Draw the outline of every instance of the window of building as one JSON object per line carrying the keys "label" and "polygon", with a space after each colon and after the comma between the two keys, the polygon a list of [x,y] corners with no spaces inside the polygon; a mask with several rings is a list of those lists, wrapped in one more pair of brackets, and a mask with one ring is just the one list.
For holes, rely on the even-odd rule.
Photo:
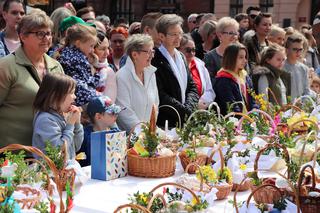
{"label": "window of building", "polygon": [[271,13],[273,12],[273,0],[260,0],[260,8],[262,12],[266,12]]}
{"label": "window of building", "polygon": [[118,18],[123,17],[127,19],[130,23],[134,18],[134,15],[132,9],[132,0],[114,0],[112,1],[111,2],[111,16],[113,20],[117,19]]}
{"label": "window of building", "polygon": [[229,13],[230,17],[234,17],[236,14],[241,13],[242,13],[243,9],[243,0],[230,0],[230,11]]}

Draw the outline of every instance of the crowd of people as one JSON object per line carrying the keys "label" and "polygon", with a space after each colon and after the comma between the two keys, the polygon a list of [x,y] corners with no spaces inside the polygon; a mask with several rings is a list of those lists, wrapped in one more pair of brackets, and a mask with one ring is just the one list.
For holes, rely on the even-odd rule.
{"label": "crowd of people", "polygon": [[320,93],[320,71],[317,46],[310,25],[305,25],[298,30],[292,27],[282,28],[272,22],[272,14],[261,12],[258,7],[249,7],[246,12],[238,14],[234,17],[222,17],[218,19],[213,13],[191,14],[186,20],[188,29],[184,31],[184,19],[177,14],[146,13],[140,22],[133,22],[130,26],[126,19],[120,18],[111,23],[107,15],[96,16],[94,9],[89,6],[80,8],[70,3],[53,11],[50,17],[41,9],[33,9],[29,14],[25,14],[25,5],[20,0],[6,0],[3,4],[2,16],[6,24],[0,33],[0,147],[15,143],[34,146],[44,150],[47,141],[57,146],[67,143],[69,157],[74,158],[77,152],[84,151],[88,157],[81,165],[90,165],[90,132],[105,130],[112,132],[119,131],[130,131],[137,123],[149,121],[152,108],[155,104],[158,108],[157,123],[158,127],[175,127],[179,119],[175,111],[167,105],[175,108],[181,118],[182,124],[195,109],[207,109],[212,102],[217,102],[223,115],[229,111],[244,112],[259,107],[252,96],[253,92],[261,94],[272,103],[283,105],[302,95],[316,95]]}

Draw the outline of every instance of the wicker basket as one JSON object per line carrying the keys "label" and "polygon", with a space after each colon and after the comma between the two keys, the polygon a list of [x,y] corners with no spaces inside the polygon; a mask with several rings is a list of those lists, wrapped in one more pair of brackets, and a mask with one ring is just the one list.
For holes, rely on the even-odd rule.
{"label": "wicker basket", "polygon": [[[178,189],[186,191],[190,193],[195,200],[198,205],[200,203],[200,199],[199,198],[193,191],[194,190],[188,189],[190,188],[184,186],[177,183],[171,182],[164,182],[166,183],[162,183],[153,188],[149,193],[150,194],[154,194],[152,198],[148,200],[148,205],[147,207],[149,211],[155,198],[159,197],[162,201],[165,207],[166,206],[170,206],[170,203],[166,203],[166,202],[162,194],[155,194],[155,192],[159,189],[163,189],[163,187],[172,186],[176,187]],[[162,193],[162,190],[161,191]]]}
{"label": "wicker basket", "polygon": [[315,179],[315,175],[313,167],[310,165],[306,165],[301,169],[298,181],[298,195],[300,207],[302,213],[315,213],[319,212],[320,206],[320,197],[314,197],[306,195],[302,195],[301,190],[303,186],[302,183],[304,175],[304,171],[308,168],[310,169],[311,173],[311,182],[312,180],[311,186],[304,186],[307,190],[307,192],[314,191],[319,192],[320,194],[320,190],[316,188],[315,189],[316,184]]}
{"label": "wicker basket", "polygon": [[[227,185],[213,185],[212,187],[217,189],[219,191],[216,194],[217,200],[221,200],[227,198],[228,196],[231,192],[233,185],[232,183],[227,183]],[[210,162],[211,161],[216,151],[218,151],[220,158],[220,170],[223,171],[225,166],[225,163],[222,151],[220,147],[217,147],[211,154],[209,158]]]}
{"label": "wicker basket", "polygon": [[11,144],[7,146],[0,149],[0,153],[7,151],[26,150],[24,151],[30,152],[44,159],[44,160],[49,167],[53,174],[55,183],[56,183],[59,196],[60,206],[60,213],[67,213],[68,211],[69,210],[65,210],[64,203],[62,199],[62,189],[63,187],[60,180],[59,173],[59,172],[52,160],[45,155],[42,151],[37,148],[30,146],[26,146],[18,144]]}
{"label": "wicker basket", "polygon": [[233,183],[232,191],[236,191],[238,189],[239,192],[246,191],[250,189],[250,180],[246,180],[243,184],[239,184]]}
{"label": "wicker basket", "polygon": [[[280,199],[282,195],[278,193],[278,190],[273,187],[267,187],[267,186],[252,195],[256,203],[272,203]],[[259,159],[263,152],[269,148],[274,147],[272,148],[277,147],[277,148],[282,149],[286,159],[285,160],[288,164],[289,160],[289,154],[285,146],[281,144],[277,143],[271,143],[273,144],[268,144],[257,153],[254,163],[254,172],[258,172],[258,165]],[[253,185],[250,181],[250,188],[252,192],[258,188],[260,187]],[[287,177],[289,180],[290,176],[289,170],[287,173]],[[268,184],[266,185],[270,185],[272,184]]]}
{"label": "wicker basket", "polygon": [[[185,151],[183,151],[179,153],[179,157],[181,162],[181,164],[184,170],[186,170],[187,166],[191,163],[194,163],[200,166],[206,165],[207,161],[207,155],[202,154],[198,155],[197,156],[195,160],[192,160],[187,156]],[[190,174],[195,174],[197,167],[193,165],[191,165],[187,172]]]}
{"label": "wicker basket", "polygon": [[[249,115],[255,113],[260,113],[263,117],[269,121],[269,123],[271,130],[268,135],[260,135],[256,134],[256,136],[257,136],[264,139],[265,140],[269,140],[270,142],[273,138],[275,134],[276,128],[277,128],[275,124],[273,119],[272,119],[270,115],[265,112],[261,110],[255,109],[254,109],[247,113],[247,115]],[[238,131],[242,129],[242,126],[244,118],[243,116],[239,121],[239,126],[238,124],[237,131]]]}
{"label": "wicker basket", "polygon": [[173,176],[175,172],[176,166],[176,155],[167,156],[151,157],[141,157],[137,155],[131,154],[129,150],[128,155],[128,174],[132,176],[144,177],[149,178],[161,178]]}

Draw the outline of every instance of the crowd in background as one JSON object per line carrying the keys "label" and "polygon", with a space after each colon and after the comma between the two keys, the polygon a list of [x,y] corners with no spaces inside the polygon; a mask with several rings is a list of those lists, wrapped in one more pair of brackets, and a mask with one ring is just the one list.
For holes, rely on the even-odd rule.
{"label": "crowd in background", "polygon": [[[220,106],[222,115],[229,111],[246,112],[254,108],[259,108],[253,97],[253,92],[266,95],[263,97],[273,103],[283,105],[300,96],[320,94],[320,76],[319,55],[316,42],[310,25],[303,25],[299,30],[292,27],[284,28],[272,22],[272,14],[261,12],[259,7],[248,7],[246,13],[239,13],[234,17],[225,17],[217,18],[213,13],[190,14],[186,20],[176,14],[146,13],[140,22],[129,23],[125,18],[118,18],[112,23],[107,15],[96,16],[93,6],[67,4],[54,10],[50,16],[40,9],[33,9],[29,14],[25,14],[25,5],[20,0],[7,0],[2,2],[2,17],[5,23],[0,34],[0,146],[16,143],[35,146],[43,150],[47,140],[57,146],[67,142],[69,157],[73,158],[78,151],[85,151],[88,157],[81,165],[90,165],[90,134],[95,131],[107,130],[111,132],[123,130],[129,132],[137,123],[149,121],[152,108],[155,104],[158,108],[157,125],[173,127],[177,126],[178,116],[168,105],[177,111],[183,122],[195,109],[206,109],[214,101]],[[320,14],[314,20],[315,25],[320,21]]]}

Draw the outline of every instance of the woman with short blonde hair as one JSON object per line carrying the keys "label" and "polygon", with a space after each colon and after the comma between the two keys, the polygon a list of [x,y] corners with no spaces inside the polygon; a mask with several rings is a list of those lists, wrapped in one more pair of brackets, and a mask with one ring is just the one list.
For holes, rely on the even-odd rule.
{"label": "woman with short blonde hair", "polygon": [[209,72],[211,79],[212,83],[217,72],[221,67],[222,59],[224,52],[228,45],[237,41],[238,41],[239,37],[239,23],[234,19],[229,17],[225,17],[218,20],[216,27],[216,33],[220,43],[218,47],[205,54],[204,61]]}

